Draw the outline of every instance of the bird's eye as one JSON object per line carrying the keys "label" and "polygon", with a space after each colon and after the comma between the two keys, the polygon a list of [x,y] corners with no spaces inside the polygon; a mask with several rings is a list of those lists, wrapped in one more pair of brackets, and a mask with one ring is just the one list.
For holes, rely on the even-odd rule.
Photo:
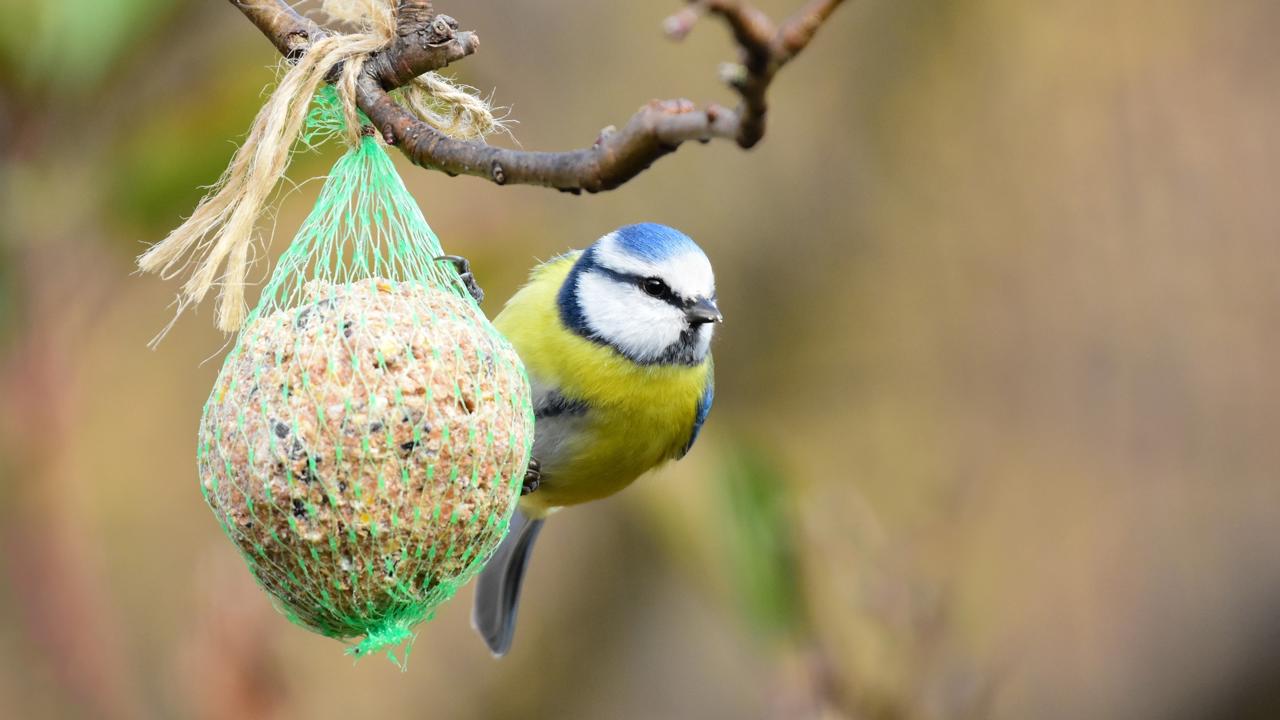
{"label": "bird's eye", "polygon": [[660,279],[651,277],[643,280],[642,287],[645,293],[653,297],[663,297],[668,291],[667,285]]}

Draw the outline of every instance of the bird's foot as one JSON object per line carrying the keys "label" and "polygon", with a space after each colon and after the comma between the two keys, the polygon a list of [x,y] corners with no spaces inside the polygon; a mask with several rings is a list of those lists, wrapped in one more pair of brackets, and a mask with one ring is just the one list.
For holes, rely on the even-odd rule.
{"label": "bird's foot", "polygon": [[454,255],[444,255],[434,258],[437,261],[445,261],[450,262],[458,273],[466,289],[471,296],[477,303],[481,303],[484,298],[484,293],[478,284],[471,270],[469,262],[466,258]]}
{"label": "bird's foot", "polygon": [[521,495],[527,495],[537,490],[540,485],[541,481],[540,462],[535,458],[530,458],[529,464],[527,468],[521,491]]}

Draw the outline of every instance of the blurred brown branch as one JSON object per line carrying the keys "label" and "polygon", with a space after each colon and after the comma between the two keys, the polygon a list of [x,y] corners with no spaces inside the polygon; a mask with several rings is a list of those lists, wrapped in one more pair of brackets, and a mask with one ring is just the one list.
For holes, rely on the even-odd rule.
{"label": "blurred brown branch", "polygon": [[[654,100],[641,107],[621,129],[605,128],[591,147],[561,152],[537,152],[496,148],[480,142],[450,139],[395,102],[388,93],[420,74],[441,68],[478,50],[476,34],[459,30],[456,20],[435,12],[428,0],[397,0],[397,40],[367,63],[357,89],[357,104],[389,143],[397,145],[414,164],[448,173],[484,177],[496,183],[540,185],[571,192],[611,190],[623,184],[688,140],[732,139],[744,149],[753,147],[765,135],[766,93],[777,71],[804,49],[842,0],[814,0],[779,26],[750,4],[736,0],[690,0],[688,7],[668,18],[664,28],[671,39],[682,40],[702,13],[720,16],[730,27],[739,48],[740,64],[726,66],[722,77],[741,97],[736,109],[710,103],[700,109],[690,100]],[[287,57],[297,58],[328,31],[292,10],[283,0],[231,0]]]}

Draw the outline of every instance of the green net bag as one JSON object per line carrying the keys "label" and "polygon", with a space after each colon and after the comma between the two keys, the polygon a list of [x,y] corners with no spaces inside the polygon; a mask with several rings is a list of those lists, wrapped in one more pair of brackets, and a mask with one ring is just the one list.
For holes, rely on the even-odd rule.
{"label": "green net bag", "polygon": [[[411,640],[411,630],[478,571],[504,535],[519,495],[534,435],[530,393],[521,361],[480,311],[444,252],[377,139],[366,135],[334,164],[314,207],[276,267],[226,359],[206,405],[199,428],[198,467],[203,496],[257,579],[291,621],[329,637],[364,638],[349,651],[359,655]],[[341,127],[335,94],[326,88],[308,122],[312,141]]]}

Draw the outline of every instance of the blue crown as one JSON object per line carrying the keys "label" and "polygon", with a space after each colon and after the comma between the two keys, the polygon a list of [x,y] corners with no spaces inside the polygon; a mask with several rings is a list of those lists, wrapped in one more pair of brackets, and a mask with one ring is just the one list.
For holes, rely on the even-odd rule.
{"label": "blue crown", "polygon": [[703,253],[698,245],[689,237],[676,229],[656,223],[639,223],[619,228],[615,233],[618,246],[628,253],[651,262],[657,262],[673,256],[690,252]]}

